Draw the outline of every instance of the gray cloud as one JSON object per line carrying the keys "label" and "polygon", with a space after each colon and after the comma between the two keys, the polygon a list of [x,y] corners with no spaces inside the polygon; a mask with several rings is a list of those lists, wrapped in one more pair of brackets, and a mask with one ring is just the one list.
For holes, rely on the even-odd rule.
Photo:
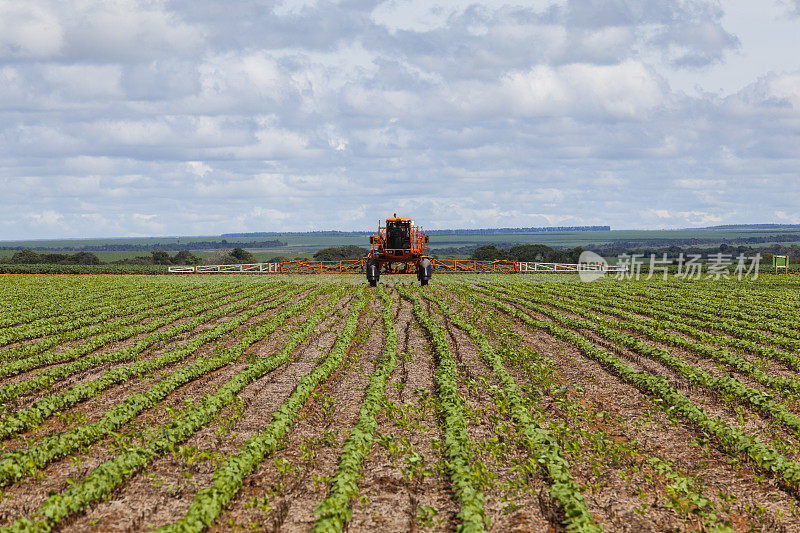
{"label": "gray cloud", "polygon": [[787,7],[787,15],[791,17],[796,17],[800,16],[800,0],[778,0],[779,2]]}
{"label": "gray cloud", "polygon": [[726,27],[719,2],[688,0],[680,2],[535,2],[523,7],[494,2],[373,1],[255,3],[174,2],[83,3],[77,8],[56,2],[0,4],[0,215],[0,238],[160,234],[202,234],[237,231],[371,228],[377,219],[395,211],[407,212],[429,227],[611,223],[615,227],[676,227],[720,222],[793,221],[800,141],[800,70],[767,73],[735,93],[688,96],[670,89],[670,69],[694,71],[722,63],[742,45]]}

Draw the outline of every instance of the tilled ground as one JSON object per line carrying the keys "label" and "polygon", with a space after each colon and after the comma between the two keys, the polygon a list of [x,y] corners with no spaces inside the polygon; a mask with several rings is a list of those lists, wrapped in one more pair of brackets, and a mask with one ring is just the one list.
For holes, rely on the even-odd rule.
{"label": "tilled ground", "polygon": [[[602,365],[585,357],[573,346],[506,316],[505,323],[521,336],[529,347],[551,360],[555,379],[575,402],[585,406],[586,415],[568,417],[562,408],[563,399],[546,406],[545,413],[584,431],[604,433],[613,437],[613,442],[626,445],[619,450],[591,459],[592,451],[584,449],[570,457],[573,472],[583,484],[593,489],[584,493],[594,516],[610,531],[655,531],[696,529],[703,526],[692,513],[692,505],[683,503],[689,512],[680,513],[680,498],[663,475],[646,475],[650,458],[668,460],[685,478],[694,482],[737,531],[755,528],[791,531],[800,526],[796,510],[796,494],[757,472],[749,462],[734,459],[685,421],[671,419],[653,403],[651,398],[608,372]],[[615,345],[612,350],[638,370],[662,375],[697,404],[734,425],[739,425],[738,413],[717,398],[687,384],[669,368]],[[746,420],[746,430],[770,438],[777,431],[785,438],[794,439],[777,425],[750,413]],[[579,332],[605,350],[612,346],[603,339],[585,331]],[[548,317],[526,310],[526,314],[536,319],[550,321]],[[526,381],[525,375],[517,372],[518,381]],[[607,459],[605,465],[597,460]]]}
{"label": "tilled ground", "polygon": [[410,303],[394,294],[397,304],[395,321],[400,354],[397,367],[385,391],[387,406],[379,416],[377,435],[369,457],[364,466],[364,476],[359,483],[360,501],[355,502],[353,516],[349,523],[349,531],[415,531],[419,526],[420,509],[429,511],[431,525],[435,525],[437,529],[447,530],[455,528],[458,508],[443,468],[442,448],[433,444],[442,440],[440,424],[432,403],[425,400],[436,394],[435,375],[435,360],[431,346],[413,315]]}
{"label": "tilled ground", "polygon": [[[52,462],[36,477],[19,482],[5,489],[4,497],[0,504],[0,515],[11,517],[27,514],[35,510],[53,491],[59,492],[70,485],[71,481],[82,478],[95,467],[118,454],[119,447],[131,439],[140,440],[140,436],[171,419],[191,402],[211,392],[241,370],[246,364],[243,360],[206,374],[171,393],[156,408],[145,411],[124,427],[120,428],[117,437],[105,439],[87,449]],[[163,378],[164,374],[158,374],[130,380],[107,390],[102,394],[65,411],[63,415],[49,419],[41,429],[23,434],[29,437],[28,441],[18,438],[7,442],[10,449],[25,447],[36,444],[40,437],[60,431],[67,431],[77,426],[98,420],[113,406],[134,394],[144,392]],[[285,327],[277,331],[265,341],[257,344],[251,350],[263,350],[269,352],[270,346],[281,345],[292,325],[302,321],[303,316],[299,315],[288,321]],[[189,362],[208,356],[235,343],[237,339],[234,334],[217,342],[204,345],[191,357]],[[279,309],[250,320],[241,329],[267,318]],[[125,514],[130,514],[131,507],[125,504]],[[53,429],[50,433],[43,432],[44,427]],[[175,490],[169,484],[164,489]]]}
{"label": "tilled ground", "polygon": [[[761,473],[744,455],[727,451],[688,421],[671,416],[654,397],[629,384],[572,345],[478,301],[469,301],[462,293],[432,286],[430,290],[486,335],[518,385],[531,418],[558,443],[594,519],[608,531],[690,531],[726,523],[736,530],[794,531],[800,529],[797,490]],[[452,531],[459,525],[459,504],[447,469],[444,419],[436,373],[439,360],[429,335],[414,315],[411,303],[388,283],[398,341],[398,364],[385,389],[372,448],[364,463],[347,531]],[[293,352],[289,361],[244,388],[236,401],[170,453],[155,458],[105,497],[60,522],[55,529],[66,531],[143,531],[173,523],[184,515],[201,489],[210,485],[217,468],[270,423],[274,413],[304,377],[333,351],[356,297],[352,288]],[[367,384],[385,351],[381,299],[372,295],[358,318],[358,327],[341,366],[315,390],[279,448],[243,478],[243,485],[209,530],[308,531],[314,526],[316,506],[326,498],[345,440],[358,419]],[[499,381],[469,335],[444,316],[436,303],[424,298],[422,308],[444,332],[458,370],[457,384],[467,423],[475,488],[482,493],[489,531],[559,531],[566,516],[549,490],[552,482],[520,436]],[[171,392],[156,408],[145,410],[112,435],[51,463],[23,481],[5,486],[0,505],[0,527],[32,513],[49,497],[63,491],[132,444],[146,444],[156,431],[258,359],[272,357],[319,306],[315,304],[293,316],[270,335],[252,345],[242,357]],[[776,447],[791,460],[800,456],[796,434],[748,406],[693,385],[671,368],[590,331],[578,328],[573,331],[640,372],[660,376],[707,413]],[[307,289],[286,304],[251,318],[234,333],[204,346],[179,363],[112,387],[4,443],[4,454],[34,446],[48,436],[97,421],[114,405],[153,386],[183,366],[201,361],[236,343],[248,327],[258,325],[308,293]],[[113,363],[79,372],[43,391],[36,391],[4,405],[10,412],[28,406],[37,398],[92,379],[126,363]],[[731,371],[692,351],[671,347],[634,334],[647,344],[664,349],[716,377]],[[187,343],[192,337],[243,312],[239,310],[144,352],[142,360]],[[773,375],[797,377],[797,371],[747,352],[735,351]],[[769,392],[792,413],[800,414],[795,397],[782,397],[742,373],[731,373],[748,386]],[[515,304],[515,308],[535,319],[553,323],[553,318]],[[36,376],[37,369],[0,380],[1,385]],[[101,348],[97,353],[130,345],[139,336]]]}

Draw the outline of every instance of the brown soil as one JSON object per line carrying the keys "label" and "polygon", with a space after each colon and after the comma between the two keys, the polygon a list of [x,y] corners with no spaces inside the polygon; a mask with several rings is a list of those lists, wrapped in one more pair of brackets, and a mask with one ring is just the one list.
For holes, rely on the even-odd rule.
{"label": "brown soil", "polygon": [[[455,527],[458,508],[445,471],[441,448],[432,446],[433,442],[443,440],[438,419],[431,403],[422,399],[435,394],[435,360],[430,343],[425,337],[421,326],[415,321],[410,303],[393,293],[398,302],[396,324],[400,358],[385,393],[387,400],[397,408],[404,408],[408,414],[401,418],[385,410],[379,415],[376,441],[364,466],[364,476],[359,483],[359,492],[364,499],[353,503],[353,515],[348,525],[348,531],[417,531],[420,525],[418,519],[421,509],[434,508],[436,512],[431,521],[435,529],[450,530]],[[423,457],[429,473],[412,477],[408,472],[406,459],[410,456],[409,451]],[[406,443],[407,449],[393,453],[381,443]],[[403,419],[411,423],[404,424]]]}
{"label": "brown soil", "polygon": [[[639,457],[628,459],[628,468],[635,466],[641,473],[644,460],[654,456],[668,459],[690,477],[698,479],[705,487],[703,494],[721,507],[731,508],[728,516],[737,530],[747,530],[752,526],[773,530],[798,527],[800,522],[793,513],[795,496],[779,487],[775,481],[768,478],[760,482],[754,480],[757,474],[749,464],[731,463],[730,456],[712,444],[697,446],[699,434],[693,426],[682,421],[672,421],[641,392],[610,374],[599,364],[585,357],[571,345],[557,340],[520,322],[512,320],[515,329],[532,348],[551,359],[559,382],[591,413],[609,413],[599,418],[602,424],[592,421],[598,417],[590,415],[587,422],[570,418],[568,424],[582,424],[586,430],[601,429],[619,441],[636,444]],[[697,528],[699,524],[689,525],[664,504],[664,483],[642,499],[635,489],[647,484],[630,473],[623,479],[624,469],[613,463],[606,467],[602,465],[586,465],[572,459],[572,471],[579,483],[599,488],[585,495],[591,511],[607,530],[622,531],[659,531]],[[707,408],[715,409],[715,414],[725,414],[720,404],[694,394],[684,387],[682,392]],[[549,415],[563,419],[565,413],[555,404],[545,404]],[[729,504],[719,500],[720,493],[735,497],[735,503]],[[644,516],[635,510],[643,504],[648,502],[649,508]],[[635,366],[631,356],[627,362]],[[519,381],[526,378],[518,374]]]}
{"label": "brown soil", "polygon": [[[736,530],[799,531],[798,494],[759,472],[744,456],[729,454],[685,420],[670,418],[651,396],[624,382],[570,345],[482,304],[468,304],[459,313],[477,324],[496,347],[509,342],[518,352],[504,361],[528,402],[531,415],[559,443],[594,518],[608,531],[686,531],[706,528],[692,491],[706,499],[720,521],[726,521]],[[347,531],[451,531],[457,527],[459,506],[446,469],[435,371],[438,360],[427,334],[414,317],[411,305],[391,287],[400,357],[386,390],[375,440],[365,465]],[[374,296],[361,314],[359,328],[343,365],[314,392],[280,449],[263,460],[210,530],[309,531],[315,521],[314,508],[325,498],[345,440],[357,420],[366,385],[385,349],[380,299]],[[209,485],[219,464],[270,423],[274,411],[291,394],[299,380],[331,352],[353,302],[348,296],[293,353],[290,361],[245,388],[235,402],[173,452],[157,459],[110,494],[57,526],[62,531],[141,531],[174,522],[186,512],[198,490]],[[438,306],[424,299],[424,308],[444,330],[456,360],[473,454],[477,486],[483,495],[491,531],[560,531],[564,513],[549,493],[550,479],[534,462],[497,388],[499,384],[469,336],[440,314]],[[144,438],[247,366],[251,357],[269,357],[279,351],[292,331],[316,308],[312,306],[254,345],[237,361],[187,384],[119,430],[120,436],[107,438],[70,457],[55,460],[35,476],[5,488],[0,504],[0,526],[33,512],[53,491],[60,492],[118,453],[119,443]],[[577,331],[595,345],[616,355],[635,369],[663,376],[694,403],[730,424],[775,445],[789,457],[800,457],[797,439],[773,421],[697,387],[657,361],[639,355],[589,331]],[[273,310],[251,319],[237,331],[161,372],[117,385],[53,418],[20,439],[7,439],[4,453],[44,436],[97,420],[107,409],[159,381],[164,375],[238,341],[243,329],[278,312]],[[698,354],[660,345],[640,336],[646,343],[663,348],[718,377],[728,371]],[[93,379],[117,363],[83,371],[53,386],[53,391]],[[214,324],[208,324],[142,354],[146,359],[178,345]],[[466,299],[432,285],[429,289],[455,306]],[[37,392],[8,405],[12,409],[22,408],[46,392]],[[771,363],[766,370],[775,375],[798,376],[781,365]],[[796,414],[800,409],[793,398],[778,398]],[[745,376],[736,376],[749,386],[763,388]],[[525,311],[535,319],[551,321],[546,315]],[[33,371],[2,382],[34,376]],[[761,358],[742,354],[754,363]],[[212,322],[229,321],[233,315]]]}
{"label": "brown soil", "polygon": [[[173,521],[187,510],[197,490],[211,482],[211,476],[224,455],[236,452],[248,438],[269,424],[272,413],[292,391],[298,380],[315,366],[317,358],[329,351],[344,323],[336,313],[346,309],[349,299],[344,299],[334,311],[334,315],[319,326],[314,334],[294,352],[292,361],[245,388],[239,396],[244,404],[233,406],[221,413],[214,422],[199,431],[183,444],[187,456],[172,454],[158,459],[143,472],[136,475],[109,500],[98,505],[85,515],[78,517],[67,530],[80,530],[93,525],[99,531],[124,531],[155,528]],[[166,408],[180,409],[185,399],[196,399],[211,392],[245,367],[245,362],[240,362],[210,375],[212,379],[199,380],[172,395],[163,403]],[[290,320],[265,341],[256,344],[248,350],[249,354],[267,357],[280,351],[292,329],[303,324],[303,315]],[[152,410],[138,418],[131,426],[154,427],[167,421],[168,417],[156,410]]]}

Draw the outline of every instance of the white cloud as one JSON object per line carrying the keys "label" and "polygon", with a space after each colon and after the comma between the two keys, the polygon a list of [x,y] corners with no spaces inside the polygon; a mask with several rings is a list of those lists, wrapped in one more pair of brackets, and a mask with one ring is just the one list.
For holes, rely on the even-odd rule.
{"label": "white cloud", "polygon": [[203,35],[201,28],[185,24],[178,15],[169,11],[162,1],[130,0],[107,2],[100,0],[83,0],[67,3],[49,0],[34,3],[3,0],[0,4],[0,55],[13,57],[58,58],[105,61],[152,58],[165,53],[187,53],[195,49],[202,43]]}
{"label": "white cloud", "polygon": [[117,167],[117,163],[114,159],[107,157],[81,156],[69,157],[64,159],[64,167],[67,171],[79,174],[103,174],[108,175],[114,172]]}
{"label": "white cloud", "polygon": [[723,221],[723,217],[718,214],[714,214],[703,211],[681,211],[676,213],[677,218],[681,219],[687,222],[690,226],[699,227],[711,224],[717,224]]}
{"label": "white cloud", "polygon": [[303,10],[312,8],[317,4],[317,0],[279,0],[273,8],[273,12],[278,16],[283,17],[297,15],[303,12]]}
{"label": "white cloud", "polygon": [[[741,29],[754,10],[738,1],[642,2],[575,0],[510,3],[503,0],[389,0],[378,3],[288,0],[270,6],[248,1],[229,3],[178,0],[35,2],[0,0],[0,207],[0,238],[167,233],[180,234],[277,229],[372,228],[376,219],[402,208],[428,227],[597,223],[623,227],[761,221],[766,213],[790,213],[800,201],[797,179],[800,79],[795,58],[765,63],[760,34],[776,56],[787,53],[779,43],[800,21],[785,17],[774,41],[767,25],[749,34]],[[734,91],[686,90],[694,81],[725,69],[737,72]],[[38,216],[21,223],[20,209]]]}
{"label": "white cloud", "polygon": [[775,212],[775,215],[780,222],[794,224],[800,224],[800,214],[793,212],[788,212],[780,210]]}
{"label": "white cloud", "polygon": [[61,214],[54,210],[46,210],[39,213],[31,213],[24,216],[29,222],[35,226],[52,231],[57,231],[60,224],[64,217]]}
{"label": "white cloud", "polygon": [[190,161],[186,163],[186,165],[189,172],[201,178],[205,177],[207,174],[213,171],[213,168],[209,165],[203,162],[199,161]]}
{"label": "white cloud", "polygon": [[695,189],[699,190],[712,189],[720,189],[724,187],[725,183],[723,180],[713,179],[686,178],[675,180],[675,184],[680,187],[688,189]]}
{"label": "white cloud", "polygon": [[63,46],[63,30],[57,16],[44,6],[29,2],[17,2],[10,0],[0,0],[0,57],[47,57],[57,54]]}
{"label": "white cloud", "polygon": [[99,98],[116,98],[122,96],[120,84],[122,69],[117,65],[48,65],[43,68],[42,73],[44,79],[52,86],[54,91],[60,93],[62,98],[81,100]]}
{"label": "white cloud", "polygon": [[645,118],[656,107],[663,104],[665,99],[660,82],[643,64],[629,61],[618,65],[604,66],[584,64],[572,64],[557,68],[542,66],[523,72],[512,72],[503,79],[502,91],[511,110],[525,114],[542,115],[595,113],[632,118]]}

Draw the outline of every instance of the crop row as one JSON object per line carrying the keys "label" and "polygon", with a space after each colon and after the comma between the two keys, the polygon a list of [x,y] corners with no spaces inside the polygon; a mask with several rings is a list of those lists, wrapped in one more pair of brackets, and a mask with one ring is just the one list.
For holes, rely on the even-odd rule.
{"label": "crop row", "polygon": [[492,295],[542,314],[547,315],[557,322],[574,330],[587,329],[621,346],[628,348],[641,355],[658,361],[677,372],[693,384],[721,394],[749,405],[800,434],[800,417],[792,413],[782,405],[778,403],[768,394],[763,391],[746,386],[732,376],[715,377],[703,370],[698,368],[671,354],[667,350],[650,345],[638,338],[620,332],[607,326],[610,322],[588,313],[572,308],[572,312],[588,318],[588,320],[568,317],[543,305],[538,305],[522,299],[500,295]]}
{"label": "crop row", "polygon": [[[666,320],[681,325],[686,325],[699,329],[712,329],[725,332],[734,336],[733,341],[746,339],[752,341],[780,346],[792,350],[800,349],[800,333],[788,327],[775,326],[772,320],[759,320],[752,316],[749,320],[735,320],[727,318],[721,318],[710,313],[692,311],[692,305],[684,302],[678,303],[670,303],[653,300],[644,301],[640,298],[636,298],[625,296],[612,296],[605,294],[599,294],[590,290],[582,290],[577,293],[583,298],[588,298],[594,301],[604,303],[609,306],[621,306],[646,316],[650,316],[659,320]],[[761,330],[766,327],[771,328],[769,333]]]}
{"label": "crop row", "polygon": [[[0,531],[50,531],[54,525],[70,515],[80,511],[90,504],[106,497],[117,487],[157,458],[173,450],[210,421],[223,409],[231,404],[244,387],[265,375],[289,360],[293,352],[314,330],[319,322],[329,314],[344,293],[344,289],[340,289],[333,295],[331,304],[317,306],[316,312],[305,320],[301,326],[291,331],[280,352],[267,358],[260,358],[231,378],[214,392],[203,397],[195,407],[189,409],[176,419],[159,427],[150,441],[146,445],[128,447],[119,455],[95,468],[85,478],[69,487],[61,493],[50,496],[30,517],[23,517]],[[241,356],[250,345],[264,339],[275,327],[269,326],[253,330],[244,338],[225,352],[234,352]],[[199,529],[178,525],[176,529],[180,531],[190,531]]]}
{"label": "crop row", "polygon": [[447,466],[454,492],[461,507],[458,516],[461,522],[460,529],[464,531],[483,531],[485,522],[484,495],[475,488],[475,481],[471,466],[472,454],[465,416],[463,401],[458,391],[459,376],[454,356],[450,349],[444,332],[423,308],[420,297],[410,292],[402,286],[397,286],[400,295],[412,302],[414,315],[420,324],[429,334],[438,359],[435,373],[441,412],[440,416],[444,423],[444,446]]}
{"label": "crop row", "polygon": [[468,333],[502,386],[502,394],[510,403],[512,415],[517,425],[517,429],[524,437],[527,446],[537,464],[544,469],[551,484],[549,492],[553,498],[561,504],[566,517],[565,527],[570,531],[595,532],[602,531],[588,510],[581,492],[570,471],[568,462],[563,456],[560,446],[547,430],[539,426],[530,415],[523,401],[522,395],[516,382],[507,371],[502,361],[484,334],[449,308],[443,300],[427,291],[422,294],[437,304],[447,318],[457,327]]}
{"label": "crop row", "polygon": [[[5,349],[2,357],[3,361],[18,360],[46,351],[68,341],[80,341],[91,337],[114,332],[117,336],[127,326],[155,317],[160,317],[176,311],[182,311],[186,314],[190,313],[193,306],[198,303],[218,298],[239,291],[240,287],[231,287],[226,289],[200,293],[195,292],[187,293],[166,294],[163,298],[157,299],[149,298],[143,303],[139,303],[115,312],[123,317],[112,321],[106,321],[108,317],[99,314],[99,323],[78,327],[76,322],[73,329],[65,328],[63,332],[52,334],[38,341],[11,349]],[[95,342],[92,346],[103,346]],[[129,337],[121,336],[119,340]]]}
{"label": "crop row", "polygon": [[[60,351],[50,351],[6,363],[0,367],[0,377],[12,376],[43,366],[72,361],[112,343],[128,339],[134,336],[152,332],[177,320],[195,314],[191,308],[183,307],[174,312],[147,322],[141,322],[122,330],[113,331],[94,337],[79,345]],[[210,297],[210,302],[215,302]]]}
{"label": "crop row", "polygon": [[120,320],[111,320],[120,317],[122,321],[129,315],[136,315],[146,311],[159,308],[185,293],[177,288],[172,288],[168,291],[137,293],[123,303],[109,306],[96,312],[82,316],[70,316],[70,319],[59,323],[43,324],[25,324],[8,329],[0,334],[0,345],[44,337],[55,337],[64,341],[79,339],[90,335],[99,327],[113,328]]}
{"label": "crop row", "polygon": [[[130,421],[140,413],[154,406],[174,390],[210,372],[228,365],[237,360],[247,347],[270,334],[288,319],[315,301],[318,289],[305,299],[286,307],[279,313],[271,316],[263,322],[252,326],[243,333],[243,340],[211,357],[201,358],[190,365],[183,366],[145,391],[128,397],[105,412],[97,422],[78,427],[65,433],[48,436],[30,447],[5,454],[0,461],[0,484],[5,485],[25,477],[54,459],[86,446],[109,434]],[[280,305],[274,301],[217,326],[202,335],[198,339],[178,349],[186,356],[202,345],[233,331],[250,317]],[[96,384],[99,388],[105,384]]]}
{"label": "crop row", "polygon": [[[64,287],[63,283],[56,284],[51,282],[52,287],[42,287],[40,283],[33,286],[29,295],[11,294],[9,290],[14,285],[3,287],[0,299],[5,302],[20,302],[16,305],[8,305],[0,314],[0,328],[8,328],[37,322],[44,323],[48,321],[57,323],[69,320],[69,316],[81,316],[88,313],[94,313],[98,307],[113,306],[118,302],[120,297],[131,292],[130,288],[121,286],[117,284],[107,285],[98,285],[96,281],[88,285],[83,284],[83,280],[75,280],[77,285],[70,288]],[[103,294],[99,298],[96,294]]]}
{"label": "crop row", "polygon": [[58,366],[54,366],[41,371],[31,378],[10,383],[0,388],[0,402],[6,402],[21,395],[50,386],[63,379],[102,364],[123,362],[136,360],[149,348],[161,342],[168,343],[204,324],[219,317],[235,312],[273,297],[280,289],[262,293],[254,286],[249,290],[216,300],[211,300],[165,318],[150,322],[148,328],[138,328],[128,333],[132,336],[160,328],[186,316],[194,316],[191,320],[177,324],[160,331],[156,331],[136,341],[133,345],[110,351],[78,358],[77,354],[90,352],[93,343],[86,347],[82,346],[74,349],[74,361]]}
{"label": "crop row", "polygon": [[[121,308],[128,308],[131,304],[136,305],[142,302],[162,299],[162,295],[170,294],[175,295],[185,292],[195,292],[199,294],[208,291],[205,287],[190,291],[181,291],[181,286],[155,287],[144,286],[136,290],[118,288],[98,297],[77,297],[77,302],[83,302],[86,307],[80,306],[75,310],[70,309],[69,301],[63,301],[69,296],[58,294],[57,301],[63,302],[61,313],[51,316],[20,321],[15,324],[0,328],[0,338],[4,341],[10,336],[19,336],[19,340],[36,337],[37,330],[46,333],[66,330],[76,324],[80,327],[95,322],[97,317],[102,315],[105,319],[116,316],[115,311]],[[23,308],[12,313],[22,318],[31,311]],[[47,306],[47,300],[40,296],[36,300],[36,307]]]}
{"label": "crop row", "polygon": [[[757,365],[727,350],[687,338],[683,336],[670,333],[654,326],[653,322],[639,318],[629,312],[590,302],[571,302],[567,303],[551,300],[545,303],[567,310],[586,308],[608,313],[625,319],[621,321],[610,321],[596,315],[592,318],[597,323],[642,334],[654,341],[670,346],[676,346],[713,359],[751,377],[763,385],[771,388],[793,392],[800,392],[800,381],[791,378],[780,376],[774,376],[765,371]],[[794,356],[770,350],[765,352],[786,363],[790,364]],[[681,330],[697,338],[702,338],[710,334],[687,327]],[[765,351],[757,347],[752,348],[757,353]]]}
{"label": "crop row", "polygon": [[756,283],[743,283],[732,280],[728,281],[697,284],[688,284],[680,280],[671,280],[665,284],[664,294],[675,294],[676,296],[698,294],[711,301],[714,308],[719,308],[727,314],[730,310],[739,311],[746,311],[753,306],[760,312],[764,312],[778,318],[787,316],[800,317],[797,307],[800,302],[800,298],[793,289],[793,283],[787,278],[773,278]]}
{"label": "crop row", "polygon": [[[762,321],[761,326],[778,326],[778,332],[785,332],[797,324],[797,312],[786,302],[792,291],[771,289],[767,300],[756,299],[747,296],[752,295],[752,288],[742,291],[726,291],[724,287],[715,286],[707,289],[692,292],[670,288],[654,287],[647,291],[643,291],[639,287],[621,291],[615,289],[613,295],[629,299],[634,298],[640,301],[644,297],[657,303],[666,304],[675,308],[687,316],[711,320],[730,320],[742,325],[750,325]],[[686,298],[692,295],[696,298]]]}
{"label": "crop row", "polygon": [[362,477],[363,462],[370,452],[377,427],[377,414],[381,408],[381,403],[387,383],[397,364],[397,338],[392,311],[392,301],[382,286],[377,291],[382,301],[382,313],[385,344],[382,360],[371,376],[360,408],[357,422],[344,442],[338,463],[337,469],[330,482],[330,492],[326,499],[317,506],[315,512],[317,519],[314,526],[315,533],[340,532],[352,515],[351,500],[358,496],[357,482]]}
{"label": "crop row", "polygon": [[750,459],[758,469],[767,475],[774,476],[797,492],[800,487],[800,464],[787,458],[772,447],[728,424],[719,418],[711,416],[671,386],[665,378],[645,372],[638,372],[610,353],[600,349],[591,342],[579,334],[565,329],[552,322],[536,320],[514,307],[492,298],[482,298],[483,302],[494,307],[536,329],[541,330],[578,348],[586,356],[599,362],[613,374],[644,392],[655,397],[667,412],[682,417],[693,424],[706,434],[716,439],[720,445],[734,455],[743,455]]}
{"label": "crop row", "polygon": [[338,336],[334,347],[322,363],[316,366],[311,372],[300,379],[293,392],[273,414],[271,423],[264,429],[248,439],[237,453],[227,457],[213,475],[211,485],[198,491],[186,514],[175,523],[160,529],[163,532],[198,532],[210,525],[241,488],[244,477],[251,473],[267,456],[279,448],[283,439],[287,435],[297,418],[299,411],[311,396],[315,388],[330,376],[334,370],[342,364],[352,342],[359,320],[359,316],[367,301],[366,292],[362,287],[359,291],[358,299],[351,307],[343,330]]}
{"label": "crop row", "polygon": [[[584,298],[594,303],[613,309],[623,308],[654,319],[654,324],[665,329],[669,327],[686,332],[709,343],[730,346],[775,358],[779,358],[785,363],[800,369],[800,359],[793,353],[800,348],[800,341],[793,337],[798,333],[786,328],[774,328],[790,330],[789,334],[762,331],[763,322],[744,324],[718,319],[701,319],[681,316],[679,308],[655,304],[646,305],[640,302],[620,301],[613,299],[606,299],[599,296],[592,295]],[[723,332],[727,335],[714,335],[708,332],[709,329]]]}
{"label": "crop row", "polygon": [[[279,297],[261,304],[230,321],[204,332],[183,345],[155,357],[105,371],[100,377],[41,398],[26,409],[20,410],[0,420],[0,438],[5,438],[35,426],[50,416],[79,402],[95,396],[111,386],[154,371],[167,365],[179,362],[192,354],[204,344],[211,342],[231,331],[250,318],[281,305],[296,295],[299,290],[289,291]],[[8,385],[0,390],[3,397],[10,397],[34,388],[43,388],[58,380],[101,363],[116,362],[133,359],[147,347],[161,339],[168,339],[183,331],[188,331],[212,319],[261,301],[265,295],[257,295],[243,302],[239,302],[227,307],[210,309],[193,320],[147,338],[118,352],[87,357],[74,363],[47,370],[28,380]]]}
{"label": "crop row", "polygon": [[662,284],[631,284],[616,286],[604,283],[600,285],[583,287],[581,292],[588,295],[618,298],[631,302],[664,305],[681,315],[713,322],[724,322],[750,329],[764,329],[793,338],[798,338],[793,328],[797,327],[800,315],[784,302],[790,292],[771,290],[767,301],[754,301],[746,296],[752,294],[753,289],[749,285],[746,291],[736,291],[736,287],[714,283],[709,286],[697,286],[693,284],[691,288]]}

